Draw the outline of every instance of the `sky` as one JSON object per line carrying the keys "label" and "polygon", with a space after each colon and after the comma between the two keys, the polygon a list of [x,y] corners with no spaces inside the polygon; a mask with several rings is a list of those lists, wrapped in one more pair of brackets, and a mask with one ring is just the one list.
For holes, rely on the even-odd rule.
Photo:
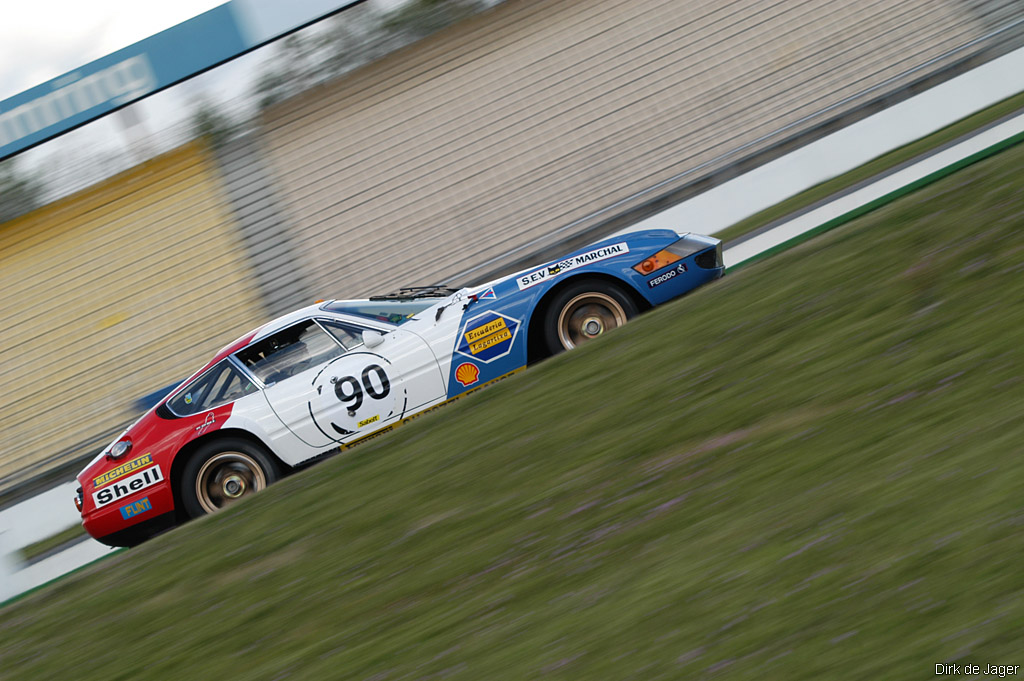
{"label": "sky", "polygon": [[[137,0],[30,0],[16,3],[0,0],[4,5],[0,31],[0,101],[80,67],[96,59],[148,37],[222,4],[226,0],[174,0],[170,2],[141,2]],[[20,167],[45,177],[49,201],[129,167],[150,154],[165,151],[168,144],[179,144],[181,140],[167,132],[187,118],[196,100],[205,96],[208,90],[229,98],[248,86],[248,74],[238,77],[238,67],[245,67],[244,58],[131,106],[144,123],[136,130],[152,141],[147,152],[132,152],[132,141],[118,115],[108,116],[23,153],[14,159]],[[237,83],[239,88],[215,87],[226,80],[228,86]]]}
{"label": "sky", "polygon": [[[253,82],[276,57],[276,45],[269,45],[133,104],[124,113],[106,116],[15,156],[14,162],[24,170],[46,178],[48,201],[80,189],[183,142],[191,133],[194,111],[205,102],[237,121],[251,115],[258,100],[253,95]],[[223,4],[226,0],[173,0],[169,2],[141,2],[137,0],[0,0],[0,101],[20,93]],[[369,0],[367,5],[386,11],[401,5],[406,0]],[[289,0],[260,0],[264,2],[285,2]]]}
{"label": "sky", "polygon": [[3,19],[0,23],[0,101],[188,19],[221,4],[225,0],[175,0],[171,2],[141,2],[134,0],[37,0],[4,3]]}

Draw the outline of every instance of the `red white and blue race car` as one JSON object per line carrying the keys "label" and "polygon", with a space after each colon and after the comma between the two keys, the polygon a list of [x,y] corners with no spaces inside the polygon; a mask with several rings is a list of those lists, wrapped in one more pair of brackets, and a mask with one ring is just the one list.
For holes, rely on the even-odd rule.
{"label": "red white and blue race car", "polygon": [[277,319],[232,342],[105,448],[78,476],[77,504],[87,533],[111,546],[132,546],[189,518],[211,513],[260,490],[292,470],[386,432],[434,408],[501,379],[542,358],[596,338],[642,311],[676,298],[724,274],[720,241],[709,237],[653,229],[606,239],[552,262],[479,286],[457,290],[429,286],[365,300],[320,302]]}

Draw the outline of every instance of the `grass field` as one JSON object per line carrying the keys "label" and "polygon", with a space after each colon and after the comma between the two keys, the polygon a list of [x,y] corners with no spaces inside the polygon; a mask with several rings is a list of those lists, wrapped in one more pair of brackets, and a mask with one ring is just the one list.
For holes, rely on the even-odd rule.
{"label": "grass field", "polygon": [[286,480],[229,512],[188,525],[0,610],[0,677],[7,679],[533,679],[904,679],[933,677],[936,663],[1022,664],[1019,634],[1024,628],[1024,508],[1024,418],[1024,198],[1024,147],[1016,147],[841,228],[654,311],[598,343],[556,358],[368,445]]}

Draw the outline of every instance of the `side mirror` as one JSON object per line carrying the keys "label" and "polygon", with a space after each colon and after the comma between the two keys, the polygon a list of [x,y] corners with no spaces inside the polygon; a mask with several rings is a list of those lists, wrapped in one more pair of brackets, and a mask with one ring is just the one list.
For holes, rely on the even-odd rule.
{"label": "side mirror", "polygon": [[362,332],[362,340],[364,345],[368,348],[372,348],[378,346],[384,342],[384,335],[376,331],[371,330],[367,330]]}

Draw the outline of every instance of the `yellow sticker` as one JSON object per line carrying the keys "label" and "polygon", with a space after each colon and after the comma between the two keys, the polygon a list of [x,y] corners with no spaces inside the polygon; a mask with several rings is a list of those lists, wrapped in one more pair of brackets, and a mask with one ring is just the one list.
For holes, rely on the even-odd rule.
{"label": "yellow sticker", "polygon": [[487,349],[512,338],[512,333],[508,328],[503,328],[497,333],[492,334],[474,343],[470,343],[469,348],[471,353],[475,355]]}
{"label": "yellow sticker", "polygon": [[373,417],[363,420],[358,423],[357,427],[361,428],[372,423],[379,421],[379,415],[374,415]]}
{"label": "yellow sticker", "polygon": [[484,325],[465,332],[466,341],[471,344],[486,336],[504,330],[508,330],[504,318],[500,317]]}
{"label": "yellow sticker", "polygon": [[146,454],[123,464],[93,479],[93,487],[96,488],[107,484],[132,472],[152,463],[151,454]]}

